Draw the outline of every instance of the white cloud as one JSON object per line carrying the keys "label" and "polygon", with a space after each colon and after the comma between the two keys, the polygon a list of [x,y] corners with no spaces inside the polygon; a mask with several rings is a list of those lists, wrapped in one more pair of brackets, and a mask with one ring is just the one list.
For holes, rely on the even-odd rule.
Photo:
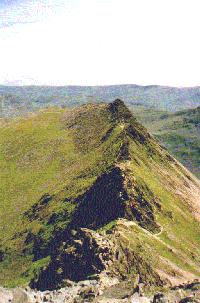
{"label": "white cloud", "polygon": [[[0,83],[6,83],[16,81],[20,81],[25,84],[80,84],[84,85],[128,83],[177,85],[179,86],[200,85],[200,79],[199,75],[200,65],[199,55],[200,51],[200,43],[198,38],[200,21],[198,14],[200,6],[199,0],[150,0],[75,0],[66,2],[53,0],[46,2],[47,10],[43,5],[40,13],[36,14],[36,1],[32,10],[37,22],[24,24],[16,24],[9,27],[5,27],[0,30]],[[25,18],[26,23],[31,20]]]}

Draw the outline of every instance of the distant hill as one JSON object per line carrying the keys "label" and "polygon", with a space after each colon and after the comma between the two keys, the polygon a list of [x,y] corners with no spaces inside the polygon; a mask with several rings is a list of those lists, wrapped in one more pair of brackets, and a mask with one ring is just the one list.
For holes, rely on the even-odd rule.
{"label": "distant hill", "polygon": [[200,277],[200,228],[199,224],[200,216],[199,198],[200,194],[200,182],[162,147],[135,118],[121,100],[116,100],[112,103],[90,104],[71,109],[63,109],[49,108],[19,119],[2,122],[0,129],[0,177],[1,181],[0,202],[0,285],[7,286],[29,285],[40,290],[57,288],[69,285],[69,279],[75,282],[88,279],[105,279],[110,286],[113,278],[120,282],[136,280],[145,287],[151,287],[156,290],[168,285],[174,285]]}
{"label": "distant hill", "polygon": [[200,87],[181,88],[158,86],[118,85],[113,85],[111,86],[65,86],[61,87],[45,86],[0,86],[0,116],[6,116],[21,115],[27,112],[36,110],[39,108],[55,105],[71,107],[78,106],[85,103],[89,103],[110,102],[116,98],[122,98],[128,106],[144,106],[148,108],[152,108],[162,110],[166,110],[172,112],[196,107],[200,105]]}
{"label": "distant hill", "polygon": [[191,171],[195,174],[200,178],[200,107],[196,107],[198,108],[179,111],[175,113],[171,113],[162,111],[152,110],[148,110],[144,108],[133,108],[133,111],[141,123],[146,126],[151,133],[154,134],[161,143],[182,163]]}

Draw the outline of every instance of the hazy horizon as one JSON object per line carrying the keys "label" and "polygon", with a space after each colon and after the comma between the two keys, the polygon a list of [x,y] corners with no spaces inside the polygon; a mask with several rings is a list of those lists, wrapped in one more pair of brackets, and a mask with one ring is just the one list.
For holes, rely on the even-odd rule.
{"label": "hazy horizon", "polygon": [[171,85],[153,84],[140,84],[130,83],[112,84],[108,84],[92,85],[70,84],[58,85],[50,84],[52,85],[46,84],[4,84],[0,83],[0,88],[1,86],[8,87],[84,87],[100,87],[119,86],[130,86],[149,87],[155,87],[172,88],[183,89],[192,88],[196,88],[200,87],[200,85],[188,86],[175,86]]}

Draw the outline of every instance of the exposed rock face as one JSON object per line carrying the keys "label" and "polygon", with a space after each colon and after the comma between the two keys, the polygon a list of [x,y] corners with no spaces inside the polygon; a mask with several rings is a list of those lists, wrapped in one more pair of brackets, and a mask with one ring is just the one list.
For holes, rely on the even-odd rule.
{"label": "exposed rock face", "polygon": [[101,279],[105,275],[111,278],[116,278],[119,280],[127,279],[130,275],[133,279],[139,275],[140,281],[160,286],[164,284],[163,283],[156,272],[140,255],[130,248],[127,245],[117,227],[111,232],[107,233],[103,232],[96,232],[92,230],[84,228],[77,230],[71,230],[70,235],[68,233],[66,241],[61,244],[56,254],[56,259],[52,258],[52,260],[48,267],[42,271],[37,280],[33,280],[30,287],[44,290],[47,289],[54,289],[65,284],[65,280],[68,279],[75,281],[84,280],[91,276]]}
{"label": "exposed rock face", "polygon": [[[119,163],[109,170],[110,171],[100,176],[93,185],[83,196],[79,198],[78,207],[72,219],[72,223],[70,224],[70,228],[85,227],[95,229],[99,228],[110,222],[119,218],[125,218],[136,221],[143,227],[152,232],[156,233],[160,231],[160,227],[156,222],[154,214],[154,208],[159,208],[160,206],[157,199],[150,190],[149,188],[138,185],[127,164],[122,164]],[[146,192],[149,196],[149,201],[144,197]]]}
{"label": "exposed rock face", "polygon": [[104,225],[111,221],[121,217],[125,217],[125,203],[128,199],[127,193],[124,187],[124,178],[121,170],[117,167],[113,167],[108,173],[103,174],[98,178],[94,184],[83,196],[79,198],[80,201],[77,210],[74,215],[72,220],[71,227],[74,228],[78,226],[82,227],[86,227],[95,229],[99,228]]}
{"label": "exposed rock face", "polygon": [[68,286],[56,291],[34,291],[36,290],[18,288],[13,290],[9,290],[1,288],[0,291],[0,303],[44,303],[42,302],[50,303],[116,303],[187,303],[191,302],[198,303],[200,302],[200,283],[196,281],[189,284],[179,285],[175,288],[171,289],[165,289],[165,292],[155,292],[146,296],[139,290],[140,283],[136,288],[136,284],[124,282],[119,283],[117,280],[110,281],[110,284],[106,281],[102,279],[102,281],[88,280],[75,283],[68,281]]}
{"label": "exposed rock face", "polygon": [[[136,272],[142,271],[139,265],[140,259],[131,249],[126,247],[121,244],[120,234],[114,233],[102,235],[94,231],[120,218],[124,218],[135,221],[142,227],[155,234],[160,232],[160,227],[155,218],[154,210],[161,207],[157,199],[147,186],[142,184],[138,185],[134,177],[128,167],[128,161],[123,161],[116,164],[106,173],[102,174],[85,194],[79,197],[77,201],[77,208],[72,217],[71,222],[65,232],[60,235],[56,236],[55,248],[49,266],[42,271],[38,279],[32,281],[30,285],[34,288],[43,289],[54,289],[63,285],[65,279],[70,279],[76,281],[87,279],[88,276],[105,271],[109,268],[109,272],[114,276],[125,277],[130,273],[132,267],[134,267]],[[36,261],[40,252],[40,239],[31,237],[25,241],[34,241],[33,251]],[[149,269],[149,276],[154,280],[153,270]],[[41,200],[42,201],[47,198],[47,204],[50,200],[49,196]],[[143,266],[149,266],[142,262]],[[157,282],[162,283],[156,278]],[[115,237],[118,237],[116,241]]]}

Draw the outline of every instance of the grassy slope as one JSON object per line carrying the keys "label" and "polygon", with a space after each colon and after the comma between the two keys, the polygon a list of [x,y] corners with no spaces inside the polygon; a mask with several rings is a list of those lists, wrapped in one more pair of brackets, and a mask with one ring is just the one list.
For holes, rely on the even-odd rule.
{"label": "grassy slope", "polygon": [[184,165],[198,177],[200,177],[200,156],[199,158],[200,150],[200,108],[178,112],[174,114],[171,114],[166,112],[151,110],[147,110],[143,108],[135,109],[134,107],[133,111],[136,115],[139,121],[145,125],[151,133],[153,133],[163,145],[165,145],[170,152]]}
{"label": "grassy slope", "polygon": [[[79,196],[109,164],[113,159],[115,152],[114,148],[107,147],[107,142],[103,147],[109,155],[104,159],[102,149],[92,149],[99,137],[103,137],[110,126],[106,113],[102,113],[103,109],[99,108],[94,113],[93,118],[99,125],[97,124],[99,134],[95,131],[95,137],[90,138],[93,129],[89,128],[90,121],[85,120],[86,125],[83,125],[84,136],[83,143],[77,140],[73,141],[72,137],[76,138],[76,132],[68,130],[64,122],[68,120],[63,116],[68,116],[68,112],[56,109],[51,109],[43,111],[26,119],[21,119],[14,122],[3,124],[1,128],[0,141],[1,139],[1,167],[0,171],[1,187],[1,201],[3,201],[0,210],[0,233],[1,245],[5,251],[5,247],[15,254],[14,261],[17,256],[17,252],[21,250],[21,238],[16,236],[14,240],[11,240],[15,234],[19,233],[27,228],[27,222],[21,221],[21,214],[26,211],[46,193],[57,194],[57,199],[51,206],[49,212],[58,211],[64,207],[74,209],[73,204],[64,205],[60,202],[66,197],[71,198]],[[30,260],[29,255],[26,261],[19,257],[12,268],[9,264],[8,272],[6,272],[6,277],[0,277],[0,285],[4,280],[9,281],[19,275],[28,265]],[[40,228],[40,224],[34,224],[33,229],[37,232]],[[113,132],[113,138],[118,134],[119,128]],[[1,272],[5,271],[4,266],[9,261],[9,259],[2,264],[3,268]],[[89,141],[91,146],[86,146]],[[85,113],[87,115],[88,106]],[[109,139],[111,144],[112,138]],[[100,114],[100,121],[98,117]]]}
{"label": "grassy slope", "polygon": [[[157,212],[156,216],[159,223],[162,227],[161,233],[153,236],[137,225],[129,225],[130,229],[126,229],[122,228],[124,235],[130,240],[129,245],[133,245],[133,247],[144,247],[144,252],[150,255],[153,254],[154,266],[164,271],[173,277],[174,267],[178,266],[180,269],[200,276],[199,265],[200,241],[200,227],[198,223],[191,214],[191,210],[185,201],[176,195],[170,186],[167,179],[171,179],[175,186],[179,187],[180,178],[181,180],[184,175],[180,168],[176,172],[176,164],[171,163],[166,159],[164,151],[162,151],[164,157],[160,158],[157,154],[149,157],[144,148],[132,142],[131,147],[132,155],[141,165],[137,165],[135,161],[132,161],[129,168],[134,172],[134,177],[140,182],[147,185],[149,188],[159,200],[163,210]],[[162,257],[171,262],[172,268],[168,263],[167,265],[161,261]],[[168,172],[169,175],[165,176],[164,172]],[[184,186],[182,182],[181,186]]]}
{"label": "grassy slope", "polygon": [[[157,214],[157,218],[163,229],[157,240],[154,238],[149,237],[146,243],[150,242],[158,250],[160,255],[175,263],[176,265],[180,265],[182,269],[194,272],[200,274],[198,270],[197,264],[199,261],[200,246],[199,231],[199,225],[191,214],[186,204],[173,194],[168,187],[162,185],[166,182],[161,174],[159,179],[159,175],[155,168],[143,165],[138,169],[134,168],[135,176],[142,176],[142,179],[149,187],[156,196],[160,199],[162,207],[162,211]],[[173,169],[171,172],[171,178],[176,180],[175,174],[173,177]],[[160,243],[159,239],[164,241]],[[194,262],[190,262],[192,258]]]}
{"label": "grassy slope", "polygon": [[[0,212],[1,244],[3,248],[6,247],[12,251],[16,251],[16,258],[20,243],[17,241],[10,241],[14,234],[24,229],[21,221],[21,214],[26,210],[45,193],[62,184],[62,175],[65,170],[64,162],[74,158],[73,147],[70,141],[70,137],[67,133],[60,129],[60,125],[59,120],[61,112],[49,111],[30,118],[3,125],[1,129],[1,200],[2,202]],[[8,281],[13,276],[13,272],[20,273],[27,266],[26,261],[18,257],[15,263],[13,259],[14,266],[9,266],[10,271],[6,274]],[[8,259],[6,263],[11,261]]]}
{"label": "grassy slope", "polygon": [[[26,118],[7,123],[1,125],[0,133],[1,151],[1,196],[0,221],[0,237],[1,249],[5,254],[4,262],[0,262],[0,284],[11,286],[27,283],[35,271],[49,261],[48,256],[32,264],[32,255],[21,253],[25,247],[24,240],[29,229],[36,235],[42,230],[43,240],[48,242],[55,231],[64,229],[70,221],[70,217],[76,206],[76,198],[86,191],[103,171],[107,171],[115,161],[122,143],[120,135],[123,129],[123,124],[118,124],[113,127],[113,121],[106,104],[100,105],[88,105],[71,111],[52,108]],[[167,179],[163,176],[163,172],[167,172],[173,182],[185,187],[185,174],[179,166],[178,174],[174,162],[169,161],[168,154],[151,138],[151,142],[145,145],[137,140],[131,140],[130,147],[131,159],[130,168],[137,181],[146,184],[159,200],[162,207],[162,211],[157,211],[156,216],[163,229],[161,234],[153,237],[137,226],[129,233],[130,243],[138,235],[139,242],[148,246],[148,254],[153,246],[157,254],[162,256],[173,262],[181,268],[195,274],[200,275],[198,269],[200,262],[199,258],[200,252],[200,228],[185,200],[176,195],[170,187]],[[47,192],[53,197],[49,206],[42,212],[42,216],[32,222],[21,216]],[[62,217],[53,225],[47,222],[54,212]],[[141,133],[146,131],[135,122],[132,122]],[[101,140],[112,126],[113,130],[105,140]],[[28,270],[29,275],[21,275]],[[156,152],[152,154],[152,147]],[[68,217],[63,217],[64,212]]]}

